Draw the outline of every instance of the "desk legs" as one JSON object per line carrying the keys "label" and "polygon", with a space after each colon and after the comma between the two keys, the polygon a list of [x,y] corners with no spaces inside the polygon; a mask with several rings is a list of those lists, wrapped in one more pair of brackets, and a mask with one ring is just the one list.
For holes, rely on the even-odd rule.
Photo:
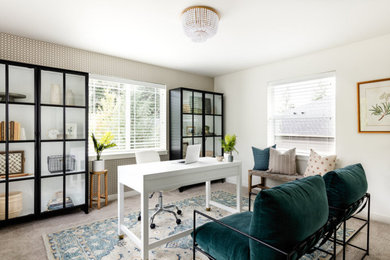
{"label": "desk legs", "polygon": [[141,246],[141,255],[144,260],[148,259],[149,249],[149,223],[148,204],[149,200],[148,193],[142,191],[141,196]]}
{"label": "desk legs", "polygon": [[120,239],[123,239],[123,235],[124,236],[121,230],[121,226],[124,222],[124,185],[119,182],[118,183],[118,201],[117,199],[118,205],[118,235]]}
{"label": "desk legs", "polygon": [[210,211],[211,210],[210,206],[211,196],[211,190],[210,185],[211,187],[211,183],[210,181],[206,181],[205,190],[206,188],[206,211]]}

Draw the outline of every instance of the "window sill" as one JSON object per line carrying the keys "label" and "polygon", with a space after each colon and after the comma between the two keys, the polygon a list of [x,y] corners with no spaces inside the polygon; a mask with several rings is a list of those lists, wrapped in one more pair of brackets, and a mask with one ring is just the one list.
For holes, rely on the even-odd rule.
{"label": "window sill", "polygon": [[[135,158],[135,152],[137,151],[133,151],[131,152],[122,152],[124,153],[119,152],[115,153],[111,153],[103,154],[100,159],[107,160],[126,159],[131,158]],[[160,156],[163,155],[167,155],[169,151],[165,150],[157,150]],[[88,157],[89,161],[92,161],[96,159],[96,155],[89,155]]]}

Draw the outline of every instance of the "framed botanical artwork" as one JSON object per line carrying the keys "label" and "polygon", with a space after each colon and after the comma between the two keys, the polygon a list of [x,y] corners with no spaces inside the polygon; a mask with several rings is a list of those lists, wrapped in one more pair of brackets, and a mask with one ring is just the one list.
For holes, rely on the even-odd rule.
{"label": "framed botanical artwork", "polygon": [[360,133],[390,133],[390,77],[385,79],[381,79],[357,83],[358,105],[358,128]]}

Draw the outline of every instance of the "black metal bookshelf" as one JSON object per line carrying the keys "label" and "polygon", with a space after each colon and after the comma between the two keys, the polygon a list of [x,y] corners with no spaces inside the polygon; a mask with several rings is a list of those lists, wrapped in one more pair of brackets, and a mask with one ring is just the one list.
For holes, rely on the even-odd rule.
{"label": "black metal bookshelf", "polygon": [[1,132],[0,149],[0,225],[6,225],[10,223],[34,219],[64,213],[71,209],[79,208],[88,213],[88,73],[73,71],[8,61],[0,59],[0,110]]}
{"label": "black metal bookshelf", "polygon": [[[169,131],[170,135],[169,144],[169,150],[170,160],[181,159],[185,158],[187,145],[201,144],[201,156],[214,157],[223,155],[223,150],[220,141],[224,135],[224,127],[223,123],[224,119],[223,102],[223,94],[214,92],[204,91],[186,88],[177,88],[169,91],[169,110],[170,124]],[[188,187],[182,187],[178,190],[182,191]]]}

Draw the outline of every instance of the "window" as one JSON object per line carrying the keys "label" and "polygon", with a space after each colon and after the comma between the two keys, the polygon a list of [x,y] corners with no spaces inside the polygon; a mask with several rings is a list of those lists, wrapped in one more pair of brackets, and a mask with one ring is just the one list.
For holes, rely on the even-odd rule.
{"label": "window", "polygon": [[290,149],[296,147],[299,154],[309,154],[310,148],[326,154],[335,152],[335,73],[325,73],[323,74],[309,77],[299,80],[284,82],[275,82],[269,84],[268,106],[269,124],[269,144],[276,144],[278,149]]}
{"label": "window", "polygon": [[[166,87],[163,85],[97,76],[91,76],[89,82],[89,126],[90,134],[93,132],[98,139],[106,132],[110,131],[114,136],[114,141],[118,146],[109,149],[105,154],[112,153],[124,153],[142,149],[166,150]],[[90,139],[89,148],[90,154],[94,154],[93,145]]]}

